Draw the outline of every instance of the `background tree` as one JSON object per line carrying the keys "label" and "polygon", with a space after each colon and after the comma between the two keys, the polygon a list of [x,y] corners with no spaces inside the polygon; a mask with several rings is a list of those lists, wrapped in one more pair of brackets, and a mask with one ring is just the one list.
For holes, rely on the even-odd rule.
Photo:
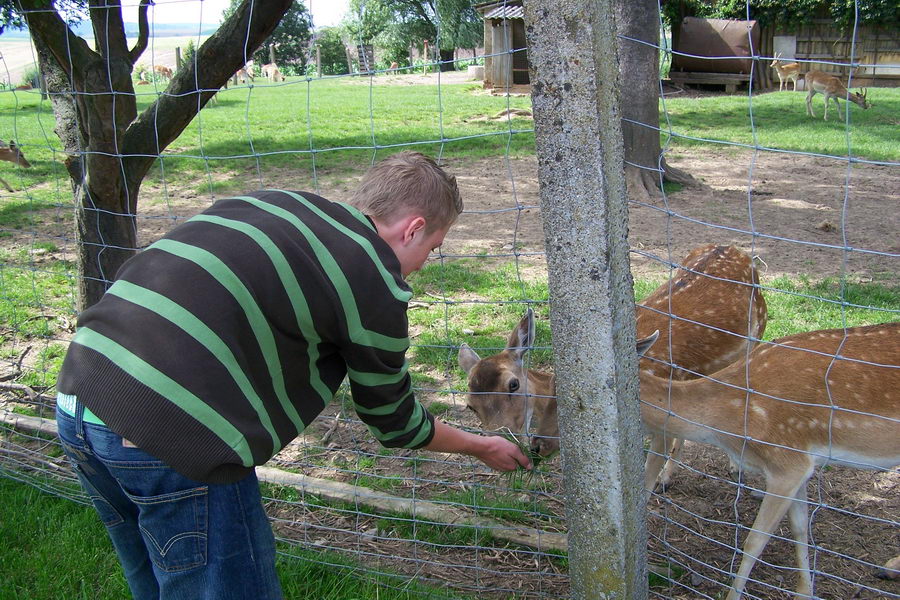
{"label": "background tree", "polygon": [[[272,33],[255,52],[248,49],[248,60],[253,60],[255,64],[262,65],[270,62],[270,46],[274,46],[275,63],[280,67],[289,65],[294,67],[298,73],[303,73],[307,63],[312,35],[312,17],[303,2],[294,0]],[[241,4],[241,0],[231,0],[230,6],[223,11],[223,18],[229,18]]]}
{"label": "background tree", "polygon": [[421,48],[425,39],[438,46],[442,71],[455,70],[454,53],[457,48],[472,48],[480,45],[483,31],[483,23],[470,0],[351,0],[351,7],[362,5],[381,26],[379,31],[364,39],[373,40],[379,35],[379,45],[385,47],[388,55],[394,60],[404,57],[410,46]]}
{"label": "background tree", "polygon": [[89,0],[88,11],[94,33],[94,47],[71,30],[66,5],[55,6],[52,0],[3,0],[1,14],[13,14],[24,18],[37,51],[39,66],[47,81],[57,123],[56,130],[69,157],[65,161],[75,197],[79,258],[80,306],[85,309],[101,297],[123,262],[133,254],[137,245],[135,220],[141,183],[161,151],[177,138],[214,93],[244,64],[244,46],[254,51],[267,39],[291,4],[290,0],[252,0],[244,1],[197,50],[196,61],[182,65],[164,93],[142,113],[138,115],[131,71],[148,44],[147,10],[150,0],[142,0],[139,9],[139,34],[135,44],[129,49],[119,0]]}
{"label": "background tree", "polygon": [[657,0],[634,0],[617,3],[617,22],[620,76],[621,81],[620,96],[626,177],[629,196],[633,199],[646,200],[658,194],[663,180],[683,184],[690,184],[695,182],[689,174],[668,165],[664,157],[660,157],[661,148],[659,128],[659,53],[657,48],[660,37],[659,9]]}
{"label": "background tree", "polygon": [[312,41],[313,51],[316,46],[319,48],[322,73],[319,75],[336,75],[349,73],[351,66],[347,64],[345,46],[341,36],[341,30],[336,27],[317,28]]}

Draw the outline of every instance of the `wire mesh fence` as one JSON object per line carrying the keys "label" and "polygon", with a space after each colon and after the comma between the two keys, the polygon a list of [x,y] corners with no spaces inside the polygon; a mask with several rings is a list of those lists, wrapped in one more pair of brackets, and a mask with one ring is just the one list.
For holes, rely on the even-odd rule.
{"label": "wire mesh fence", "polygon": [[[647,496],[650,598],[724,598],[738,570],[767,482],[754,472],[753,403],[711,422],[681,412],[673,402],[679,384],[738,360],[743,399],[761,386],[745,362],[756,343],[804,332],[887,323],[870,354],[846,355],[876,368],[873,386],[858,388],[873,404],[854,406],[827,375],[812,383],[799,371],[783,383],[825,390],[830,423],[782,409],[770,426],[793,428],[763,445],[795,446],[803,428],[825,427],[825,442],[810,450],[822,458],[808,482],[803,527],[817,598],[899,598],[900,582],[881,567],[900,553],[900,474],[890,461],[898,449],[897,352],[900,166],[895,89],[869,86],[867,109],[842,101],[824,122],[815,96],[814,117],[806,114],[805,93],[762,89],[754,78],[775,56],[753,51],[751,75],[730,96],[713,87],[660,84],[660,124],[632,123],[658,131],[662,140],[659,158],[695,177],[691,186],[664,185],[660,197],[631,196],[628,207],[631,266],[638,301],[637,336],[658,316],[663,337],[654,358],[640,363],[668,380],[664,433],[673,438],[682,422],[721,432],[740,419],[736,472],[721,449],[688,441],[666,485]],[[501,2],[482,13],[491,28],[474,63],[483,63],[492,91],[468,73],[469,58],[450,71],[426,49],[408,65],[379,64],[339,77],[288,71],[283,82],[261,76],[222,89],[194,86],[198,115],[172,143],[154,152],[133,213],[134,249],[142,249],[218,199],[260,188],[308,190],[337,201],[346,200],[368,165],[405,147],[434,155],[456,176],[467,209],[425,269],[410,278],[410,363],[417,395],[437,417],[475,431],[492,430],[474,406],[489,395],[469,394],[467,378],[459,363],[462,342],[483,358],[517,347],[516,328],[528,308],[534,311],[534,331],[518,367],[563,375],[565,366],[552,361],[551,311],[539,170],[529,85],[521,83],[526,17],[516,2]],[[506,379],[504,416],[519,415],[510,428],[526,445],[541,440],[560,443],[563,453],[542,458],[533,473],[499,474],[461,456],[381,448],[357,418],[347,391],[342,391],[317,420],[258,472],[282,559],[315,562],[421,597],[561,598],[571,595],[563,459],[574,440],[559,439],[545,398],[524,375],[513,390]],[[77,231],[69,149],[59,144],[51,99],[60,90],[14,89],[14,48],[0,41],[9,84],[0,94],[0,124],[32,166],[7,164],[2,175],[12,186],[0,209],[0,307],[3,317],[0,395],[0,474],[87,504],[53,434],[55,378],[76,323],[83,235]],[[746,597],[786,598],[802,578],[794,536],[785,518],[750,573]],[[160,73],[154,66],[173,68],[175,79],[133,76],[137,111],[159,109],[156,100],[178,89],[175,41],[152,38],[141,72]],[[723,334],[718,364],[689,364],[682,356],[711,331]],[[851,87],[868,72],[900,68],[871,54],[862,42],[851,54]],[[831,444],[832,440],[871,438],[869,454]],[[692,262],[691,251],[710,244],[719,251],[714,262]],[[657,42],[620,35],[619,53]],[[749,256],[755,277],[727,269]],[[828,374],[837,374],[846,357],[832,349]],[[624,157],[661,180],[662,160],[643,166]],[[738,289],[703,297],[714,281]],[[835,425],[851,416],[861,418],[850,432]],[[676,52],[664,41],[660,49],[664,66]],[[200,50],[193,55],[197,72],[207,67]],[[822,63],[800,58],[803,73]],[[712,404],[698,412],[713,419],[718,413]],[[738,342],[726,362],[721,347]],[[712,322],[729,313],[735,326]],[[841,462],[863,463],[869,470],[849,468]],[[829,73],[845,63],[825,60]],[[207,34],[192,39],[201,49]]]}

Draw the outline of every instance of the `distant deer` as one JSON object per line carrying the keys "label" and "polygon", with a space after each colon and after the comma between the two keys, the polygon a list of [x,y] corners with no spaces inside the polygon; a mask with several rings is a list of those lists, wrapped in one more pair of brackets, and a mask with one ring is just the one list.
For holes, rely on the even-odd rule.
{"label": "distant deer", "polygon": [[[764,332],[767,320],[766,303],[758,287],[759,279],[751,257],[734,246],[703,245],[690,252],[673,278],[660,286],[636,308],[637,336],[647,336],[655,330],[663,331],[662,340],[642,363],[642,367],[661,377],[683,380],[714,372],[743,357]],[[459,350],[459,364],[468,376],[469,395],[466,406],[476,413],[485,429],[507,427],[515,433],[527,432],[533,418],[538,428],[532,448],[543,456],[549,456],[559,449],[559,433],[555,399],[555,381],[552,375],[524,368],[524,356],[534,340],[533,313],[529,310],[509,336],[506,351],[482,359],[465,343]],[[649,457],[665,457],[669,440],[673,443],[672,454],[680,455],[682,442],[670,434],[652,436]],[[669,484],[676,464],[671,460],[660,478],[659,471],[647,469],[645,483],[647,489],[664,488]]]}
{"label": "distant deer", "polygon": [[823,93],[825,100],[824,120],[827,120],[829,99],[833,99],[839,111],[841,107],[838,98],[844,98],[858,105],[865,110],[873,106],[867,101],[865,89],[861,89],[859,93],[849,92],[839,78],[819,71],[810,71],[805,76],[806,85],[808,89],[806,103],[808,115],[815,117],[812,107],[812,98],[817,93]]}
{"label": "distant deer", "polygon": [[[744,468],[763,473],[766,483],[765,495],[744,544],[743,557],[727,600],[737,600],[742,594],[751,571],[772,534],[787,513],[794,538],[799,579],[796,597],[812,597],[813,586],[808,557],[807,482],[818,466],[836,464],[865,469],[890,469],[900,462],[900,322],[879,325],[802,333],[758,345],[748,357],[706,378],[684,381],[671,381],[640,371],[641,418],[646,429],[716,446]],[[642,356],[657,338],[655,334],[638,342],[638,353]],[[651,455],[650,468],[660,468],[663,459]]]}
{"label": "distant deer", "polygon": [[236,73],[235,76],[239,83],[244,84],[248,82],[253,82],[255,79],[253,66],[253,62],[251,61],[239,69]]}
{"label": "distant deer", "polygon": [[171,68],[163,65],[154,65],[153,68],[155,74],[167,80],[171,80],[173,76],[173,72]]}
{"label": "distant deer", "polygon": [[793,81],[793,91],[796,91],[797,81],[800,74],[800,65],[796,62],[785,63],[781,61],[781,57],[776,53],[770,67],[776,70],[779,80],[779,91],[783,90],[787,82]]}
{"label": "distant deer", "polygon": [[[0,161],[8,161],[24,168],[31,168],[31,165],[14,141],[10,140],[8,146],[0,142]],[[4,180],[0,177],[0,183],[10,192],[14,192],[13,188]]]}
{"label": "distant deer", "polygon": [[281,82],[285,81],[285,78],[280,71],[278,67],[275,63],[269,63],[263,65],[261,69],[264,76],[271,82]]}

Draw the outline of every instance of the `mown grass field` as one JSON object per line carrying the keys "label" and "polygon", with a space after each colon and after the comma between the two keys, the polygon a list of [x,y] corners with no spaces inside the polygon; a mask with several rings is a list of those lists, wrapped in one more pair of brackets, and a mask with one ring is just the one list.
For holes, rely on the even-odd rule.
{"label": "mown grass field", "polygon": [[[503,98],[481,94],[478,84],[403,85],[380,76],[372,79],[289,80],[286,84],[225,89],[162,154],[146,181],[192,190],[198,195],[241,191],[249,173],[328,171],[332,176],[358,171],[376,155],[407,147],[460,160],[506,155],[517,157],[535,153],[532,121],[524,118],[485,120],[509,108],[531,108],[528,97]],[[0,92],[0,131],[21,145],[34,168],[21,170],[3,162],[0,175],[20,192],[0,196],[0,319],[6,326],[0,334],[0,360],[14,364],[26,343],[34,346],[29,367],[17,381],[39,390],[51,390],[65,349],[63,317],[74,319],[75,265],[62,259],[36,260],[42,254],[59,255],[62,242],[40,241],[24,247],[3,242],[23,233],[72,222],[71,192],[49,102],[30,92]],[[661,120],[663,141],[676,146],[698,146],[712,139],[738,144],[900,162],[897,116],[900,112],[900,89],[873,88],[868,95],[874,106],[868,112],[851,105],[849,130],[840,115],[823,122],[820,95],[814,100],[818,119],[806,117],[803,93],[767,93],[749,98],[740,95],[666,99]],[[0,476],[0,538],[8,550],[0,551],[0,600],[27,598],[122,598],[126,589],[102,529],[92,509],[46,495]],[[472,300],[460,304],[427,303],[410,311],[411,326],[417,330],[411,360],[417,385],[430,386],[436,382],[428,373],[455,370],[455,348],[463,341],[480,348],[502,348],[511,327],[519,320],[524,300],[548,298],[546,277],[521,277],[513,263],[463,259],[431,264],[410,279],[416,298],[434,296]],[[800,276],[763,282],[786,293],[769,295],[769,339],[811,329],[869,324],[897,319],[900,289],[876,283],[812,279]],[[309,597],[348,600],[359,598],[407,598],[411,595],[366,585],[349,570],[336,570],[307,561],[283,560],[280,564],[288,598]],[[537,304],[537,345],[532,358],[534,366],[551,366],[551,338],[545,305]],[[661,281],[641,278],[634,283],[638,301]],[[139,106],[146,109],[161,90],[140,86]],[[462,373],[456,370],[455,390],[464,389]]]}

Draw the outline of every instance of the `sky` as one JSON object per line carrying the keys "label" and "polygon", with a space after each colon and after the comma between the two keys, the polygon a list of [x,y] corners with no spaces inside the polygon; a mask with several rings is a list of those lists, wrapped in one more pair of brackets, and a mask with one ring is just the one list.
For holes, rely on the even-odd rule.
{"label": "sky", "polygon": [[[150,9],[148,15],[152,22],[159,23],[192,23],[219,24],[223,10],[229,6],[230,0],[155,0],[154,4]],[[349,0],[303,0],[307,7],[313,14],[314,26],[319,27],[337,25],[340,21],[347,9]],[[123,17],[126,22],[136,22],[139,0],[123,0]]]}

